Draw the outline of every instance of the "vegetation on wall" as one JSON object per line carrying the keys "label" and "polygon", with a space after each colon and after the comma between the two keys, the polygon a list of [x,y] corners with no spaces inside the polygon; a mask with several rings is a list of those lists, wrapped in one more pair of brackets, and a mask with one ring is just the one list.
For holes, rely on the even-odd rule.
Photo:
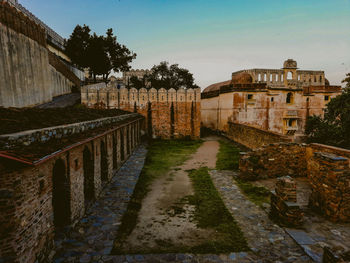
{"label": "vegetation on wall", "polygon": [[89,68],[95,80],[97,75],[102,75],[105,80],[106,80],[111,71],[117,72],[126,71],[131,68],[129,64],[136,58],[136,54],[129,50],[126,46],[119,43],[111,28],[106,30],[106,36],[100,36],[95,33],[91,34],[89,26],[85,25],[81,26],[77,25],[67,41],[66,46],[66,52],[67,54],[75,65],[81,68]]}
{"label": "vegetation on wall", "polygon": [[324,118],[317,116],[312,116],[307,119],[305,130],[305,133],[308,137],[308,142],[314,142],[336,146],[344,148],[350,148],[350,88],[350,73],[348,73],[347,78],[342,81],[346,83],[346,88],[343,93],[330,101],[327,105],[325,112]]}

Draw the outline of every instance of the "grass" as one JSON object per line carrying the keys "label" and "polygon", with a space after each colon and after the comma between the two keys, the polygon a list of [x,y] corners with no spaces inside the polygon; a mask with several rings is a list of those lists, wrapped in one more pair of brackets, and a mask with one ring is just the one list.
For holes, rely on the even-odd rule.
{"label": "grass", "polygon": [[123,215],[121,224],[118,230],[116,239],[114,243],[113,254],[123,254],[123,249],[122,247],[123,243],[133,230],[137,223],[138,213],[141,208],[142,201],[149,191],[149,188],[154,179],[167,173],[171,167],[178,166],[188,159],[191,154],[195,152],[202,142],[201,141],[179,140],[157,140],[150,143],[144,166],[137,183],[130,201],[128,204],[127,210]]}
{"label": "grass", "polygon": [[263,208],[263,203],[270,203],[270,196],[271,194],[269,190],[264,187],[254,186],[251,182],[242,180],[243,179],[236,179],[237,184],[243,192],[248,198],[251,201],[259,206]]}
{"label": "grass", "polygon": [[[219,152],[217,155],[216,169],[221,170],[237,170],[239,167],[239,155],[240,149],[231,143],[226,141],[220,140],[220,147]],[[264,187],[255,186],[251,182],[247,181],[237,178],[235,178],[237,184],[245,195],[247,196],[249,200],[261,207],[263,203],[270,203],[270,191]],[[254,158],[251,160],[254,164],[258,163],[259,159]]]}
{"label": "grass", "polygon": [[218,154],[217,153],[216,169],[221,170],[237,170],[239,166],[239,155],[240,149],[235,146],[231,143],[227,141],[220,140],[220,148]]}
{"label": "grass", "polygon": [[189,252],[196,253],[220,253],[244,251],[249,250],[246,240],[242,232],[231,214],[226,207],[221,198],[212,181],[208,172],[208,168],[204,167],[197,170],[193,170],[189,174],[194,186],[194,195],[188,197],[190,204],[195,205],[195,214],[194,218],[197,223],[198,227],[205,228],[210,228],[216,231],[217,235],[214,235],[213,240],[209,240],[201,245],[191,248]]}

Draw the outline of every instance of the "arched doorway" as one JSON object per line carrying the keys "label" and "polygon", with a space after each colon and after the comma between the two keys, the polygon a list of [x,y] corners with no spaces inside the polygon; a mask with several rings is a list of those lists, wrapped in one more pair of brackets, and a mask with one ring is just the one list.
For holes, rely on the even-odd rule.
{"label": "arched doorway", "polygon": [[117,134],[113,133],[113,169],[117,169],[117,144],[116,135]]}
{"label": "arched doorway", "polygon": [[101,154],[100,155],[100,159],[101,175],[101,179],[102,183],[105,183],[108,179],[108,168],[107,153],[105,144],[103,140],[101,140],[100,147]]}
{"label": "arched doorway", "polygon": [[84,193],[85,207],[87,207],[94,199],[94,165],[91,152],[90,151],[88,147],[86,146],[83,152],[83,159],[84,179]]}
{"label": "arched doorway", "polygon": [[123,129],[124,128],[120,129],[120,147],[121,161],[124,161],[125,157],[125,151],[124,138],[124,134]]}
{"label": "arched doorway", "polygon": [[131,154],[130,153],[130,128],[128,127],[126,127],[127,135],[126,134],[127,139],[126,137],[127,149],[127,155]]}
{"label": "arched doorway", "polygon": [[52,202],[54,218],[54,223],[55,227],[60,227],[65,226],[70,224],[71,211],[70,206],[70,186],[69,179],[66,173],[66,167],[64,162],[62,159],[58,159],[55,164],[53,168],[53,178],[52,176],[53,183],[52,198]]}

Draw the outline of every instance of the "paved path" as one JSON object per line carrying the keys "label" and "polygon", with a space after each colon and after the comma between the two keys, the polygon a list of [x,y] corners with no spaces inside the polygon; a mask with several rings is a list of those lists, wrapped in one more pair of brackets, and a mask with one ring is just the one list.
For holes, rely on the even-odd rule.
{"label": "paved path", "polygon": [[214,184],[220,193],[226,206],[233,215],[241,228],[248,242],[249,246],[255,254],[259,257],[259,261],[255,262],[312,262],[308,256],[304,252],[282,228],[272,222],[264,211],[256,205],[248,200],[241,192],[238,187],[234,182],[233,177],[236,173],[229,171],[222,171],[212,170],[210,173]]}
{"label": "paved path", "polygon": [[69,93],[71,94],[67,94],[56,97],[54,97],[52,101],[37,106],[37,108],[65,108],[63,107],[71,106],[80,101],[80,93]]}
{"label": "paved path", "polygon": [[144,164],[144,162],[147,151],[144,145],[140,145],[134,152],[128,160],[124,164],[113,178],[110,183],[102,192],[100,197],[94,205],[90,208],[85,216],[70,233],[66,235],[62,234],[55,240],[56,252],[55,263],[64,262],[97,262],[102,256],[110,254],[116,234],[116,232],[120,224],[121,218],[126,209],[134,188]]}

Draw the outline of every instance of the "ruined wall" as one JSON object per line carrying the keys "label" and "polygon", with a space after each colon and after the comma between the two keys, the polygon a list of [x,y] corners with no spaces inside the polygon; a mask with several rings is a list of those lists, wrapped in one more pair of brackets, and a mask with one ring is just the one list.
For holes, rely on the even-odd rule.
{"label": "ruined wall", "polygon": [[[92,198],[90,202],[98,198],[104,184],[108,183],[115,171],[121,167],[122,163],[126,161],[135,148],[140,142],[140,129],[142,118],[131,118],[122,124],[118,124],[106,133],[100,134],[92,138],[87,138],[83,142],[56,152],[52,156],[47,157],[32,165],[25,165],[8,159],[0,158],[0,226],[0,262],[9,262],[31,263],[38,262],[51,262],[48,257],[50,251],[53,246],[54,231],[68,224],[74,225],[85,213],[88,197],[84,188],[88,180],[87,170],[83,170],[86,164],[92,165],[92,180],[89,181]],[[58,189],[59,185],[65,185],[64,191],[59,191],[59,199],[67,201],[67,206],[64,211],[55,214],[54,195],[54,189]],[[55,168],[59,163],[64,167],[63,176],[58,182],[55,178]],[[101,158],[105,159],[106,177],[102,176]],[[58,217],[61,221],[64,213],[67,222],[63,225],[57,225]],[[90,154],[91,159],[85,159],[83,152],[87,149]],[[102,150],[102,143],[106,149]],[[121,136],[123,135],[123,142]]]}
{"label": "ruined wall", "polygon": [[247,153],[242,153],[239,164],[240,172],[240,177],[249,180],[254,180],[277,177],[288,175],[292,177],[303,176],[308,178],[312,192],[309,199],[309,205],[330,220],[337,222],[350,222],[350,164],[349,160],[350,154],[350,150],[319,144],[311,144],[279,143],[265,146]]}
{"label": "ruined wall", "polygon": [[233,140],[249,148],[253,149],[258,148],[264,145],[267,145],[272,143],[285,142],[289,142],[292,140],[285,136],[275,133],[267,131],[246,125],[232,122],[229,122],[229,127],[226,135]]}
{"label": "ruined wall", "polygon": [[81,102],[89,107],[117,108],[133,112],[135,111],[141,114],[146,118],[145,123],[145,130],[154,137],[167,138],[179,138],[188,136],[192,138],[200,138],[200,114],[201,110],[200,97],[200,89],[180,89],[176,90],[172,89],[168,90],[162,88],[158,90],[153,88],[149,89],[142,88],[138,90],[134,88],[124,88],[108,87],[103,83],[87,85],[81,88]]}
{"label": "ruined wall", "polygon": [[[49,52],[47,48],[46,37],[44,29],[5,2],[0,2],[0,106],[7,107],[18,107],[31,106],[51,101],[53,96],[57,96],[71,92],[71,87],[77,84],[71,79],[66,77],[69,72],[75,76],[67,67],[57,67],[58,61],[54,64],[49,57]],[[67,74],[63,73],[66,69]]]}
{"label": "ruined wall", "polygon": [[280,177],[280,176],[303,177],[307,176],[307,170],[306,149],[305,145],[302,145],[294,143],[277,143],[264,146],[247,153],[242,153],[239,164],[240,172],[240,176],[245,179],[252,180]]}

